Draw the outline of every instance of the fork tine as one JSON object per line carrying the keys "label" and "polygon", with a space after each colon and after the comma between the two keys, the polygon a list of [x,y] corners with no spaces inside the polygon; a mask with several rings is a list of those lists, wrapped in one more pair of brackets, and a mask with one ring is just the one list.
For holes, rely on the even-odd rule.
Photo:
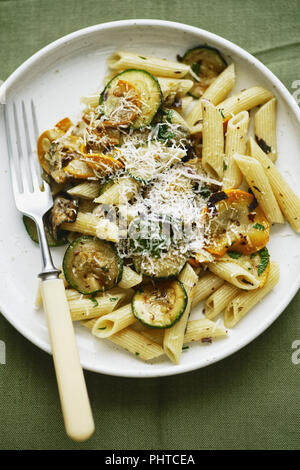
{"label": "fork tine", "polygon": [[31,98],[31,108],[33,124],[34,133],[35,141],[37,141],[39,136],[39,132],[37,123],[37,119],[36,115],[35,106],[33,101]]}
{"label": "fork tine", "polygon": [[21,141],[20,129],[18,120],[16,106],[14,102],[13,105],[13,113],[15,126],[16,142],[18,153],[18,161],[20,169],[20,175],[22,179],[23,186],[24,192],[27,191],[32,191],[32,187],[28,170],[28,165],[26,165],[22,148]]}
{"label": "fork tine", "polygon": [[34,189],[32,173],[31,164],[32,149],[30,139],[27,116],[24,102],[22,99],[22,105],[23,123],[25,135],[26,146],[27,154],[25,158],[24,156],[24,160],[26,167],[30,190],[31,191],[35,190]]}
{"label": "fork tine", "polygon": [[[29,164],[30,168],[31,179],[33,187],[33,190],[37,190],[41,189],[42,184],[40,176],[40,173],[37,168],[36,161],[34,157],[32,148],[30,135],[27,115],[24,101],[22,101],[22,109],[24,124],[26,143],[28,158],[27,160]],[[32,115],[32,125],[35,135],[37,126],[35,121]]]}
{"label": "fork tine", "polygon": [[13,155],[12,146],[11,134],[10,130],[9,119],[7,108],[7,104],[5,104],[4,107],[4,118],[6,137],[7,147],[9,159],[9,163],[12,176],[13,188],[15,194],[16,196],[19,192],[23,192],[24,190],[22,179],[20,175],[19,171],[16,171],[15,163],[15,159]]}

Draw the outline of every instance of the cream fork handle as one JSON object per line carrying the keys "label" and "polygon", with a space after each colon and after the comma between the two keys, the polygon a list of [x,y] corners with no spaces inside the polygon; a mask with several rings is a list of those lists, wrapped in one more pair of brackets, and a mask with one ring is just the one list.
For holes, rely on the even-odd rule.
{"label": "cream fork handle", "polygon": [[88,439],[94,432],[94,423],[84,377],[80,361],[75,338],[74,330],[66,297],[64,285],[62,279],[46,279],[41,282],[41,292],[48,325],[59,392],[62,409],[66,431],[69,437],[76,441],[83,441]]}

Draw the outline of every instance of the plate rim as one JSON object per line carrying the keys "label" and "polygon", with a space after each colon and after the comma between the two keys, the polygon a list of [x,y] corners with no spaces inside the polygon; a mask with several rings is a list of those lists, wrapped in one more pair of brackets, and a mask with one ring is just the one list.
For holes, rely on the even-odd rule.
{"label": "plate rim", "polygon": [[[18,67],[3,83],[0,87],[0,103],[1,95],[5,97],[5,93],[23,73],[41,58],[62,45],[79,37],[91,34],[95,31],[134,26],[152,26],[167,27],[171,29],[177,29],[204,36],[207,42],[211,41],[232,50],[240,56],[257,67],[272,84],[281,95],[288,106],[293,112],[294,116],[300,125],[300,110],[295,100],[282,82],[260,61],[251,54],[236,44],[218,35],[197,27],[178,22],[153,19],[126,19],[98,24],[77,30],[62,37],[52,42],[36,52]],[[129,369],[124,369],[116,371],[112,371],[107,367],[90,366],[86,361],[81,359],[81,363],[83,368],[92,372],[113,376],[128,378],[151,378],[176,375],[200,369],[229,357],[256,339],[280,316],[296,294],[300,286],[300,276],[293,285],[284,301],[278,304],[271,318],[259,325],[252,334],[245,339],[241,338],[230,350],[226,348],[210,358],[204,364],[185,364],[173,365],[168,369],[138,371]],[[1,298],[0,303],[1,313],[12,326],[23,336],[40,349],[51,354],[51,348],[44,340],[32,334],[30,328],[18,325],[14,315]]]}

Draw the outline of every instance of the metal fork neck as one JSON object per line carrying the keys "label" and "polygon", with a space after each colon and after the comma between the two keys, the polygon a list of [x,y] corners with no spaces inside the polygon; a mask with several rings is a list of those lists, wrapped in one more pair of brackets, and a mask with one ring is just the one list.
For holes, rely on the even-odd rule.
{"label": "metal fork neck", "polygon": [[53,278],[58,278],[60,271],[54,266],[49,248],[43,223],[43,219],[41,218],[35,218],[40,246],[41,247],[42,263],[42,272],[38,276],[43,280],[47,280]]}

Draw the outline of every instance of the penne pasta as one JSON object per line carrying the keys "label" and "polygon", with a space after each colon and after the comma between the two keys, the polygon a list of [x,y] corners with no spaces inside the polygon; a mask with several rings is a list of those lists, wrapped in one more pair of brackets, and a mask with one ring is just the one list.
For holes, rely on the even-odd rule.
{"label": "penne pasta", "polygon": [[218,104],[218,109],[221,110],[224,117],[225,118],[238,114],[242,111],[249,110],[255,107],[265,103],[274,97],[271,92],[260,86],[255,86],[244,90],[237,94],[230,97]]}
{"label": "penne pasta", "polygon": [[225,144],[226,165],[224,170],[223,185],[223,189],[237,188],[241,185],[243,177],[240,168],[234,160],[233,157],[234,153],[245,154],[247,142],[247,136],[249,125],[249,113],[246,111],[242,111],[228,121]]}
{"label": "penne pasta", "polygon": [[227,261],[214,261],[216,262],[209,263],[208,267],[210,271],[223,279],[233,285],[241,289],[247,290],[251,290],[259,288],[260,283],[258,279],[241,266],[233,262]]}
{"label": "penne pasta", "polygon": [[187,328],[184,337],[184,344],[196,341],[211,342],[213,338],[223,337],[227,335],[226,329],[220,327],[215,323],[205,318],[201,318],[203,319],[189,321],[187,324]]}
{"label": "penne pasta", "polygon": [[266,284],[260,289],[253,291],[246,292],[242,292],[238,295],[230,302],[225,310],[224,315],[224,323],[226,327],[231,328],[237,324],[256,304],[272,290],[279,281],[279,268],[276,262],[271,262],[270,272]]}
{"label": "penne pasta", "polygon": [[253,138],[249,138],[249,145],[251,156],[255,158],[262,166],[268,179],[276,199],[282,212],[292,227],[296,232],[300,232],[300,199],[290,187],[279,171],[269,158],[262,150],[254,140]]}
{"label": "penne pasta", "polygon": [[185,77],[190,70],[190,66],[178,62],[142,55],[124,51],[116,51],[108,60],[108,65],[110,69],[117,70],[121,70],[135,68],[145,70],[160,77],[181,78]]}
{"label": "penne pasta", "polygon": [[268,220],[271,224],[276,223],[284,223],[284,219],[271,187],[268,179],[260,163],[251,157],[236,154],[232,157],[242,172],[253,193],[259,204],[262,208]]}
{"label": "penne pasta", "polygon": [[[137,357],[146,361],[154,359],[159,357],[163,355],[164,351],[161,346],[145,336],[129,327],[128,327],[107,338],[108,340],[121,347],[125,349]],[[97,319],[82,322],[82,325],[90,329],[92,329],[96,323]]]}
{"label": "penne pasta", "polygon": [[259,109],[256,113],[254,119],[255,137],[257,142],[273,162],[275,162],[277,158],[277,148],[276,125],[276,98],[272,98]]}
{"label": "penne pasta", "polygon": [[101,316],[107,314],[111,312],[116,308],[118,304],[126,294],[123,292],[113,294],[106,292],[106,293],[98,295],[92,298],[83,298],[73,299],[68,302],[70,310],[72,320],[74,321],[85,320]]}
{"label": "penne pasta", "polygon": [[162,92],[164,103],[172,104],[175,98],[181,98],[185,96],[189,92],[193,85],[193,81],[188,79],[175,79],[173,78],[157,77]]}
{"label": "penne pasta", "polygon": [[193,308],[208,297],[214,292],[222,286],[224,282],[224,280],[214,274],[210,272],[206,272],[198,281],[196,285],[192,301],[192,306]]}
{"label": "penne pasta", "polygon": [[131,178],[123,177],[114,183],[107,189],[98,197],[93,201],[100,204],[112,204],[116,205],[125,204],[133,197],[139,187],[139,183]]}
{"label": "penne pasta", "polygon": [[227,306],[229,302],[235,298],[241,291],[239,288],[226,282],[223,285],[207,298],[204,307],[203,312],[208,319],[212,319],[219,315]]}
{"label": "penne pasta", "polygon": [[123,271],[121,280],[118,285],[120,287],[126,289],[132,288],[132,287],[136,286],[142,282],[143,278],[141,274],[139,274],[128,266],[123,266]]}
{"label": "penne pasta", "polygon": [[[95,198],[99,195],[101,185],[100,182],[96,181],[87,181],[89,182],[84,182],[77,185],[68,190],[67,192],[70,196],[75,197],[79,197],[79,198],[91,200]],[[98,100],[99,102],[99,98],[98,96]]]}
{"label": "penne pasta", "polygon": [[98,318],[92,330],[93,335],[99,338],[105,338],[109,337],[113,335],[119,331],[131,325],[137,321],[135,317],[132,312],[131,303],[130,303],[112,312],[102,316]]}
{"label": "penne pasta", "polygon": [[224,146],[223,123],[222,117],[216,107],[209,102],[202,100],[203,122],[202,139],[203,137],[202,158],[202,165],[205,171],[215,179],[222,179],[224,170]]}
{"label": "penne pasta", "polygon": [[187,122],[191,128],[191,132],[194,133],[198,132],[202,130],[202,120],[203,116],[202,109],[202,99],[208,100],[215,106],[222,102],[225,98],[230,92],[233,88],[235,83],[235,68],[234,64],[229,65],[215,80],[207,89],[200,100],[196,101],[195,105],[186,118]]}
{"label": "penne pasta", "polygon": [[192,267],[188,263],[180,274],[178,278],[182,283],[186,291],[188,298],[187,304],[184,312],[182,316],[172,327],[165,330],[163,345],[164,351],[174,364],[178,364],[182,352],[182,348],[186,326],[191,308],[194,289],[196,285],[198,278]]}

